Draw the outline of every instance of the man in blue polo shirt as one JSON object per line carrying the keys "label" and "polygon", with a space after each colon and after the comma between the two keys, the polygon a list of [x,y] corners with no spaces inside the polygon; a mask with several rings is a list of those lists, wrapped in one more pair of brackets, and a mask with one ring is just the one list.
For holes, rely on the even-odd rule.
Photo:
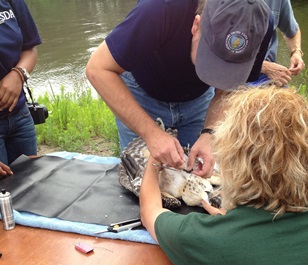
{"label": "man in blue polo shirt", "polygon": [[[89,80],[117,117],[117,122],[122,150],[135,136],[140,135],[146,143],[151,155],[159,161],[174,167],[181,167],[184,161],[182,146],[193,146],[190,153],[189,167],[192,167],[197,156],[203,159],[203,170],[194,173],[201,175],[209,175],[213,169],[214,164],[209,145],[211,128],[206,128],[215,120],[210,117],[218,118],[222,111],[214,108],[215,103],[208,111],[210,103],[214,96],[214,85],[216,88],[214,102],[218,102],[222,92],[227,87],[232,88],[241,83],[256,80],[259,76],[261,67],[272,32],[272,20],[268,6],[261,0],[226,1],[226,9],[221,17],[222,23],[212,32],[205,32],[204,27],[200,26],[200,15],[203,9],[204,1],[195,0],[140,0],[135,7],[128,15],[107,37],[90,59],[87,66],[87,76]],[[208,71],[212,68],[216,75],[215,82],[206,82],[196,74],[195,66],[192,62],[196,56],[196,47],[199,41],[199,30],[202,37],[217,37],[220,48],[217,52],[227,56],[223,67],[212,67],[212,61],[217,62],[216,57],[214,60],[203,57],[209,64],[202,71]],[[178,140],[161,130],[155,122],[156,117],[161,117],[166,127],[172,127],[178,130]],[[233,2],[241,7],[241,11],[229,7]],[[251,17],[246,17],[247,9],[255,8]],[[222,22],[228,17],[232,18],[228,25]],[[227,84],[220,86],[225,81],[225,74],[229,75]],[[225,42],[230,53],[225,53],[224,46]],[[233,57],[227,58],[231,54],[239,55],[238,58]],[[200,132],[204,127],[203,136],[199,137]],[[207,122],[205,125],[205,116],[207,112]],[[227,32],[223,28],[227,28],[231,31]]]}
{"label": "man in blue polo shirt", "polygon": [[30,13],[24,1],[20,0],[5,1],[1,0],[0,3],[0,94],[0,161],[6,164],[9,164],[22,154],[29,155],[36,155],[37,151],[36,134],[33,120],[26,104],[26,99],[23,90],[23,84],[29,77],[28,73],[33,70],[37,62],[37,51],[35,46],[40,44],[41,42],[36,26]]}

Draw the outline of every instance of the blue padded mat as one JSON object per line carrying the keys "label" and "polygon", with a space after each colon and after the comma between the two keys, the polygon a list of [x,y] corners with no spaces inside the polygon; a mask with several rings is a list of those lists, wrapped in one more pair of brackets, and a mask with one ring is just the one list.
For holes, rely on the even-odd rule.
{"label": "blue padded mat", "polygon": [[[16,224],[27,226],[47,229],[68,232],[98,237],[131,241],[152,244],[157,244],[147,231],[143,228],[135,229],[118,233],[106,232],[108,233],[95,234],[95,232],[101,231],[107,228],[107,225],[103,225],[96,223],[78,222],[69,220],[65,220],[60,218],[48,217],[36,214],[32,212],[24,211],[18,211],[14,210],[14,216]],[[101,157],[97,156],[66,152],[57,152],[46,155],[49,156],[53,156],[68,159],[76,159],[87,162],[92,163],[90,162],[101,164],[112,165],[120,163],[120,159],[115,157]],[[124,220],[131,219],[129,216]],[[0,186],[2,185],[3,181],[0,181]],[[6,182],[10,177],[6,178]]]}

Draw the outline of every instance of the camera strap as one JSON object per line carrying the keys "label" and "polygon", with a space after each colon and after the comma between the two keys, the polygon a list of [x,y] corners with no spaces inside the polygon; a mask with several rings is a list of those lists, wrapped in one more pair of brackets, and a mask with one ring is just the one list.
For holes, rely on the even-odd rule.
{"label": "camera strap", "polygon": [[[26,86],[27,92],[31,100],[31,102],[33,105],[34,107],[35,105],[32,95],[31,91],[28,85],[28,83],[26,80],[24,83],[25,88]],[[26,95],[26,100],[28,104],[28,99]],[[26,94],[24,90],[25,96]]]}

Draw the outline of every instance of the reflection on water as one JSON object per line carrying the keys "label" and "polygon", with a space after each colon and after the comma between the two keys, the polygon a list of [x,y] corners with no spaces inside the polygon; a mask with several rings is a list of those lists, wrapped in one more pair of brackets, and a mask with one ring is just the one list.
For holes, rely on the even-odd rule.
{"label": "reflection on water", "polygon": [[[66,91],[72,91],[74,88],[86,85],[90,86],[85,77],[85,66],[91,54],[113,28],[124,18],[137,2],[137,0],[29,0],[25,0],[37,24],[43,43],[42,45],[38,46],[39,60],[37,65],[31,77],[29,85],[34,89],[34,96],[42,95],[46,92],[51,93],[50,85],[56,94],[59,92],[61,86],[63,85]],[[302,44],[304,53],[308,54],[308,20],[303,20],[308,11],[308,1],[292,1],[297,19],[301,26],[302,34],[306,39],[303,39]],[[282,40],[278,60],[288,67],[289,61],[289,54]],[[301,78],[296,78],[301,83],[306,82]]]}
{"label": "reflection on water", "polygon": [[137,0],[78,0],[25,0],[34,18],[40,33],[43,43],[38,47],[39,57],[38,63],[33,73],[29,84],[34,90],[34,95],[37,96],[45,93],[46,91],[51,92],[51,87],[57,95],[62,84],[68,91],[76,87],[88,84],[85,75],[85,66],[91,54],[113,28],[125,17],[135,4]]}

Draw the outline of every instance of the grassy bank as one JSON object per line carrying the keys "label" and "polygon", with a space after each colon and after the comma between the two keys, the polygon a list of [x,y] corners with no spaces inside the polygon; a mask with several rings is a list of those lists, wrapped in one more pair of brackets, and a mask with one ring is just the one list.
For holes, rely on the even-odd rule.
{"label": "grassy bank", "polygon": [[302,83],[303,84],[299,85],[299,93],[300,93],[306,97],[308,98],[308,82],[307,84],[308,80],[308,69],[305,71],[300,73],[299,78],[302,79]]}
{"label": "grassy bank", "polygon": [[49,90],[52,92],[39,97],[37,101],[41,104],[45,105],[49,111],[49,115],[45,123],[36,125],[38,144],[43,144],[53,147],[57,147],[61,150],[72,152],[79,152],[83,153],[88,147],[94,143],[93,139],[102,138],[109,142],[109,148],[111,148],[113,156],[119,156],[119,143],[117,129],[114,116],[106,104],[100,99],[93,97],[90,89],[79,89],[73,93],[65,92],[62,86],[60,94],[54,94],[52,88]]}
{"label": "grassy bank", "polygon": [[[118,134],[114,116],[107,105],[100,99],[94,98],[90,89],[82,88],[76,89],[74,93],[69,92],[65,92],[64,87],[61,88],[60,94],[55,94],[51,86],[49,93],[39,97],[37,101],[46,106],[49,112],[49,116],[44,123],[36,126],[39,145],[46,145],[52,147],[56,147],[60,150],[71,152],[78,152],[83,153],[89,148],[93,150],[97,144],[97,138],[101,142],[103,141],[108,143],[107,147],[112,155],[119,157],[120,153]],[[307,85],[304,80],[308,80],[308,69],[305,73],[301,73],[304,83],[298,87],[298,91],[302,94],[308,97]]]}

